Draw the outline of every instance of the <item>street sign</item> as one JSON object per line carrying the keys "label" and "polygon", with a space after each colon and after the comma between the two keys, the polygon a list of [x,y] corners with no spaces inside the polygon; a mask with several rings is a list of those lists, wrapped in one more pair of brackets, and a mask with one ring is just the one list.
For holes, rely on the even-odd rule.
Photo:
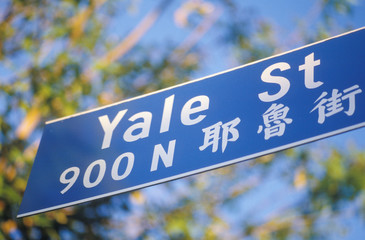
{"label": "street sign", "polygon": [[141,188],[232,164],[365,126],[365,27],[333,38],[191,82],[139,97],[46,123],[40,144],[19,211],[18,217],[23,217]]}

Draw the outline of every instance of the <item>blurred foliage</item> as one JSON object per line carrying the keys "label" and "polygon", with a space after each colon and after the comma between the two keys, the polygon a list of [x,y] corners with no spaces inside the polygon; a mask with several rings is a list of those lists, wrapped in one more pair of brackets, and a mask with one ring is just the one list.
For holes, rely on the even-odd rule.
{"label": "blurred foliage", "polygon": [[[297,237],[303,239],[326,239],[329,233],[341,231],[341,221],[331,222],[349,213],[363,219],[365,212],[365,154],[356,150],[343,152],[331,148],[321,149],[319,154],[314,150],[299,148],[260,158],[254,161],[225,168],[154,187],[34,216],[15,219],[39,142],[44,122],[49,120],[178,84],[187,80],[206,64],[209,52],[203,41],[204,35],[213,32],[210,45],[223,47],[234,64],[245,63],[265,57],[286,49],[324,38],[351,28],[350,19],[345,25],[335,20],[340,16],[350,18],[355,6],[352,0],[315,0],[313,11],[309,15],[310,19],[299,20],[297,29],[286,39],[280,39],[273,24],[257,16],[254,11],[233,0],[198,1],[182,1],[179,6],[173,1],[161,1],[135,26],[124,24],[124,20],[142,9],[144,1],[102,0],[5,0],[0,3],[0,188],[0,239],[243,239],[285,239]],[[174,12],[175,31],[183,31],[187,36],[184,41],[178,43],[176,38],[164,39],[155,42],[141,41],[151,27],[158,24],[157,20],[168,12]],[[263,183],[279,179],[284,188],[272,193],[264,202],[250,203],[250,199],[258,188],[271,189]],[[288,201],[289,206],[277,206],[275,202],[291,196],[292,190],[302,193],[300,200]],[[271,204],[278,207],[280,211],[273,211]]]}

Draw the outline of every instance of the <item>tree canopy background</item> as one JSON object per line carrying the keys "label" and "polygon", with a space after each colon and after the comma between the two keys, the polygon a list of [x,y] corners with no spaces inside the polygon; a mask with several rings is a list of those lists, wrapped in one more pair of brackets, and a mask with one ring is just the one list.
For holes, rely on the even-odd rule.
{"label": "tree canopy background", "polygon": [[[225,0],[150,1],[126,0],[63,0],[3,0],[0,6],[0,239],[255,239],[357,239],[365,236],[365,157],[364,146],[355,141],[338,144],[322,141],[259,158],[251,161],[137,191],[20,219],[16,216],[41,136],[44,122],[160,89],[266,57],[354,29],[364,20],[364,2],[352,0],[280,1],[264,1],[255,4],[251,1]],[[268,18],[260,14],[260,4],[266,5],[273,17]],[[308,7],[291,9],[293,3]],[[280,15],[286,16],[280,23],[276,23]]]}

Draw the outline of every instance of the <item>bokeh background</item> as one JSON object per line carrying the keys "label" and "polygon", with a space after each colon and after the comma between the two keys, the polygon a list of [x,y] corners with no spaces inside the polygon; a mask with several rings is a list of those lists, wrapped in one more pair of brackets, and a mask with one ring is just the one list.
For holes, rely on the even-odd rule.
{"label": "bokeh background", "polygon": [[46,121],[105,105],[198,78],[283,52],[364,26],[365,22],[365,2],[361,0],[241,0],[160,0],[156,1],[140,0],[0,0],[0,239],[263,239],[365,239],[365,130],[361,129],[242,163],[140,190],[79,205],[20,219],[16,218],[17,213],[42,133]]}

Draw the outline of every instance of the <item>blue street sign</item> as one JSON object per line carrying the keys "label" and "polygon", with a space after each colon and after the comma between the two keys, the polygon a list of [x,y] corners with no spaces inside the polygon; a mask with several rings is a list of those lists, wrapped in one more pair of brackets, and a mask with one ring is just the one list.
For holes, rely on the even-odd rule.
{"label": "blue street sign", "polygon": [[40,144],[19,211],[19,218],[145,187],[232,164],[365,126],[365,27],[342,35],[208,77],[150,94],[68,117],[51,121],[46,124]]}

